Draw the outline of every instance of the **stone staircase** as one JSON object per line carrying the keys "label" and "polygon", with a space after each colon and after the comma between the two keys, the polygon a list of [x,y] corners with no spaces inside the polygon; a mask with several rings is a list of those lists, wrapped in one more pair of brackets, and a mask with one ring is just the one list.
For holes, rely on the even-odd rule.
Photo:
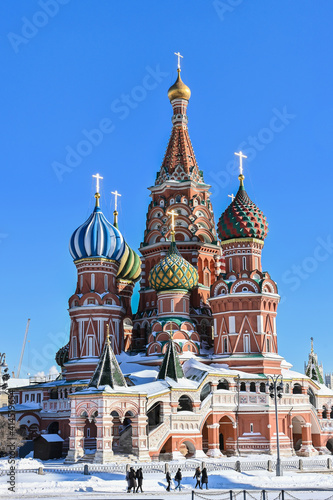
{"label": "stone staircase", "polygon": [[82,456],[77,462],[78,463],[94,463],[95,453],[90,453]]}

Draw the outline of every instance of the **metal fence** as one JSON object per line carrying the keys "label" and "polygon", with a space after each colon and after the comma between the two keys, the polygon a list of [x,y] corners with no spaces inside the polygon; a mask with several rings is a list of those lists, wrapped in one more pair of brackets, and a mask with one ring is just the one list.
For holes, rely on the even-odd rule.
{"label": "metal fence", "polygon": [[197,492],[192,489],[192,500],[271,500],[333,500],[333,492],[326,491],[317,489],[309,491],[303,490],[259,490],[221,490],[218,492]]}
{"label": "metal fence", "polygon": [[[116,464],[117,463],[103,464],[82,464],[71,465],[58,464],[50,466],[46,464],[42,467],[29,469],[17,468],[16,473],[49,473],[53,472],[58,473],[107,473],[126,474],[126,463]],[[276,460],[241,461],[240,460],[230,461],[221,460],[215,461],[205,461],[205,465],[208,473],[215,471],[223,471],[234,470],[240,472],[260,470],[272,471],[276,471]],[[165,473],[167,467],[171,473],[175,473],[179,467],[184,472],[194,472],[197,466],[201,465],[201,461],[188,459],[184,462],[167,462],[131,463],[130,465],[136,467],[141,466],[144,474]],[[294,459],[282,461],[283,470],[294,470],[317,471],[332,470],[332,458],[323,458],[321,459]],[[4,468],[0,470],[0,476],[7,475],[10,470]]]}

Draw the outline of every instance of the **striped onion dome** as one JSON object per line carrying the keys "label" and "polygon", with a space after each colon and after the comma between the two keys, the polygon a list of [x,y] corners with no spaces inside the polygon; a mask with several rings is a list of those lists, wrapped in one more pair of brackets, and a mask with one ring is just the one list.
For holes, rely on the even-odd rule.
{"label": "striped onion dome", "polygon": [[87,220],[78,228],[73,233],[70,240],[69,249],[74,261],[79,259],[90,258],[104,258],[117,261],[119,262],[125,251],[125,242],[123,237],[119,230],[110,223],[105,217],[98,204],[98,199],[93,212]]}
{"label": "striped onion dome", "polygon": [[243,183],[244,176],[240,174],[240,186],[235,198],[221,216],[218,223],[218,231],[221,241],[224,241],[235,238],[256,238],[262,240],[266,238],[268,231],[268,224],[265,216],[261,210],[251,201],[245,190]]}
{"label": "striped onion dome", "polygon": [[177,248],[175,241],[172,239],[170,246],[169,251],[167,256],[151,269],[148,280],[151,287],[157,291],[180,289],[190,290],[198,285],[198,272],[187,260],[182,257]]}
{"label": "striped onion dome", "polygon": [[131,281],[136,281],[140,278],[141,272],[141,261],[137,253],[132,250],[126,242],[125,245],[125,250],[120,262],[118,271],[117,276],[118,279],[130,280]]}

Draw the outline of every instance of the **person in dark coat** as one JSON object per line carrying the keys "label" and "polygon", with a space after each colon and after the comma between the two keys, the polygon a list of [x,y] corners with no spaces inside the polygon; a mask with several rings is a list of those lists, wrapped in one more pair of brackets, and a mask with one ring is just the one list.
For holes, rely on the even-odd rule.
{"label": "person in dark coat", "polygon": [[202,470],[201,484],[203,485],[206,484],[206,489],[208,489],[208,475],[206,467],[205,466]]}
{"label": "person in dark coat", "polygon": [[169,471],[167,471],[166,474],[166,480],[168,484],[167,489],[166,487],[166,491],[170,491],[171,487],[171,482],[172,480],[171,475]]}
{"label": "person in dark coat", "polygon": [[197,483],[196,481],[195,490],[198,486],[201,490],[202,489],[201,482],[200,484],[201,472],[200,467],[198,466],[195,471],[195,473],[193,477],[194,478],[196,478]]}
{"label": "person in dark coat", "polygon": [[178,483],[176,487],[175,486],[175,491],[178,487],[180,492],[181,490],[181,485],[182,475],[181,470],[179,467],[178,469],[175,476],[175,481]]}
{"label": "person in dark coat", "polygon": [[143,476],[142,469],[141,467],[137,470],[136,475],[136,477],[138,485],[136,491],[138,493],[140,487],[142,493],[143,493],[142,486],[143,480]]}
{"label": "person in dark coat", "polygon": [[137,484],[136,481],[136,475],[134,470],[133,467],[131,467],[129,473],[129,487],[128,492],[132,492],[131,491],[133,488],[133,493],[137,492],[136,491]]}

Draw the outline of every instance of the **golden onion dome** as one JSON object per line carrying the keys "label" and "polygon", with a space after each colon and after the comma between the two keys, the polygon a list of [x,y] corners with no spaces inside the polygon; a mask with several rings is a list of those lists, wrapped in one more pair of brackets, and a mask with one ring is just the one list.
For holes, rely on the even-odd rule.
{"label": "golden onion dome", "polygon": [[181,289],[190,290],[198,285],[198,272],[187,260],[182,257],[177,248],[174,239],[171,243],[169,250],[168,255],[164,258],[156,265],[151,269],[148,280],[151,287],[157,291]]}
{"label": "golden onion dome", "polygon": [[178,76],[176,82],[169,88],[168,93],[169,100],[171,101],[175,99],[183,99],[188,101],[190,99],[191,93],[191,92],[188,86],[184,84],[182,80],[181,79],[180,72],[180,68],[178,68]]}

